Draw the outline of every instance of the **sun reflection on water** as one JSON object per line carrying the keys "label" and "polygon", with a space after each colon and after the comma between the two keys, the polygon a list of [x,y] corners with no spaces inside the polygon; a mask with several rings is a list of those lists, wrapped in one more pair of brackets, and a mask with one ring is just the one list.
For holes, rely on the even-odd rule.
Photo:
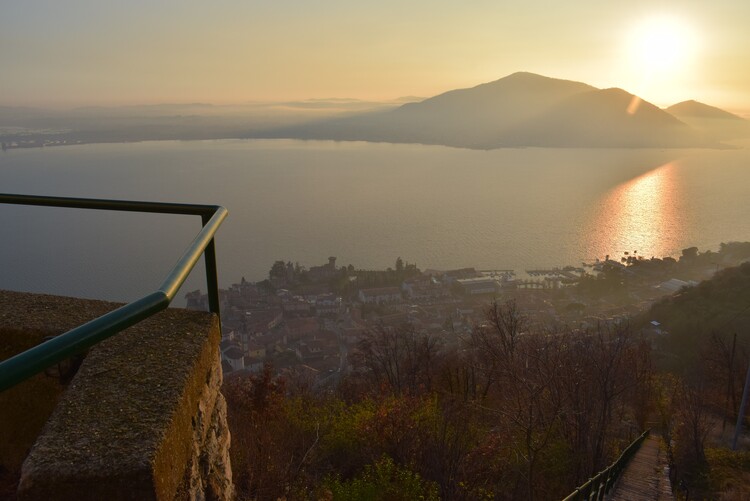
{"label": "sun reflection on water", "polygon": [[604,195],[597,207],[592,226],[587,233],[587,255],[600,258],[609,253],[615,259],[621,257],[618,253],[638,251],[638,255],[648,258],[652,256],[661,257],[674,254],[679,241],[679,236],[684,229],[684,214],[676,162],[670,162],[616,187]]}

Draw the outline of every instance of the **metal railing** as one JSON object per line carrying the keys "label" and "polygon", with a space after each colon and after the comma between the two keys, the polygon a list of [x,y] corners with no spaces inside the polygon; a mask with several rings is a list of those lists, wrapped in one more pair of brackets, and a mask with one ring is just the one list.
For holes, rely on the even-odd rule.
{"label": "metal railing", "polygon": [[0,392],[15,385],[55,364],[82,352],[103,340],[167,308],[203,253],[205,257],[206,278],[210,311],[220,316],[214,235],[228,213],[223,206],[92,199],[0,194],[0,203],[22,205],[150,213],[189,215],[200,215],[203,227],[156,291],[150,293],[145,296],[10,358],[0,363]]}
{"label": "metal railing", "polygon": [[563,501],[578,501],[580,500],[593,501],[603,500],[612,488],[629,461],[633,457],[640,447],[642,443],[649,434],[651,430],[646,430],[622,452],[618,459],[605,469],[574,490],[571,494],[564,498]]}

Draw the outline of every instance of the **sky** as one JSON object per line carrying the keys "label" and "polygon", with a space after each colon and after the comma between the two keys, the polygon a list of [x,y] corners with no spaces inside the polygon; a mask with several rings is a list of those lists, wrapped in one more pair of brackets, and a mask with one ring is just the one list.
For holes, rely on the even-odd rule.
{"label": "sky", "polygon": [[547,1],[535,0],[382,0],[376,1],[338,0],[216,0],[209,2],[182,0],[0,0],[0,105],[69,108],[79,106],[201,102],[222,104],[338,97],[386,101],[405,96],[429,97],[452,89],[470,87],[520,71],[530,71],[552,77],[582,81],[601,88],[620,87],[662,107],[691,98],[736,112],[750,113],[750,0],[707,0],[605,2],[590,0]]}

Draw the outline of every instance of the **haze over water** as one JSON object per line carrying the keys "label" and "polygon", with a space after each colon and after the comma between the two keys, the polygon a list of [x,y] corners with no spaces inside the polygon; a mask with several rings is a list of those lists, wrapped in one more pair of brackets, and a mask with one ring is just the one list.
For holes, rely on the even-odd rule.
{"label": "haze over water", "polygon": [[[571,265],[637,250],[644,257],[676,255],[684,248],[716,249],[720,242],[750,239],[750,182],[748,150],[507,149],[480,151],[435,146],[281,140],[225,140],[92,145],[9,151],[0,156],[0,192],[220,204],[231,212],[216,238],[221,287],[245,277],[249,280],[264,280],[273,261],[281,258],[309,266],[324,263],[329,255],[338,256],[337,264],[369,269],[391,267],[399,256],[423,269],[473,266],[479,269],[515,269],[518,274],[530,268]],[[0,227],[10,230],[0,245],[0,288],[54,293],[117,300],[130,300],[156,287],[198,230],[198,218],[6,207],[0,213]],[[201,270],[190,278],[182,292],[205,286]]]}

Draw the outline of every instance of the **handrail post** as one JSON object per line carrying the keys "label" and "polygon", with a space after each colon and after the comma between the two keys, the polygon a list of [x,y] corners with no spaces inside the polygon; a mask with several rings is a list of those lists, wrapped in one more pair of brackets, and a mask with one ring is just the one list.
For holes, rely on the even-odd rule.
{"label": "handrail post", "polygon": [[[209,302],[209,310],[217,315],[220,323],[220,307],[218,283],[217,268],[215,248],[214,239],[212,238],[204,250],[204,259],[206,271],[207,291]],[[210,215],[203,214],[202,217],[202,224],[205,226],[210,219]]]}

